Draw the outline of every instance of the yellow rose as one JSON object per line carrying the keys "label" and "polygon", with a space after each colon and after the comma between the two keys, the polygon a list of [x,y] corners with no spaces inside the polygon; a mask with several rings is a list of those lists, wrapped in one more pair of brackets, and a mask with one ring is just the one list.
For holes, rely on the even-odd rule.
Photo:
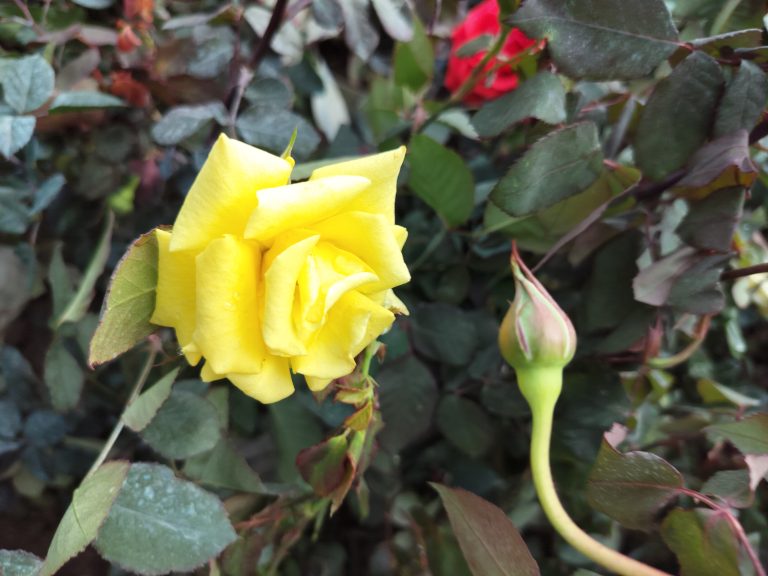
{"label": "yellow rose", "polygon": [[293,392],[291,372],[303,374],[311,390],[323,389],[332,379],[349,374],[355,367],[354,357],[393,323],[395,313],[408,313],[391,289],[411,279],[401,253],[408,232],[393,222],[396,181],[405,153],[404,148],[320,168],[305,182],[289,184],[292,162],[221,135],[192,186],[171,231],[157,230],[159,261],[156,307],[151,322],[174,328],[182,351],[192,366],[205,359],[200,376],[206,381],[227,378],[248,395],[266,403],[281,400]]}

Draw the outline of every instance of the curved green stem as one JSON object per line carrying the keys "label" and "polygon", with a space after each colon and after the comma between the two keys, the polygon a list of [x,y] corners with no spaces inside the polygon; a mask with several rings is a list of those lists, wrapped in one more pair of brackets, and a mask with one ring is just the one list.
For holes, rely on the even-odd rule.
{"label": "curved green stem", "polygon": [[555,529],[572,547],[597,563],[623,576],[670,576],[670,575],[624,555],[602,544],[590,536],[575,524],[563,507],[557,494],[551,472],[549,454],[554,410],[562,385],[562,370],[559,366],[524,370],[517,370],[518,383],[523,394],[530,404],[533,416],[533,427],[531,445],[531,465],[535,488],[542,508]]}

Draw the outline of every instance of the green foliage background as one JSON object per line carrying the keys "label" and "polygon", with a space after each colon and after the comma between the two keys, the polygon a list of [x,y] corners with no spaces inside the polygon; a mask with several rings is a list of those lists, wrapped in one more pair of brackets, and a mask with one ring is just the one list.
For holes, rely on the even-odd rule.
{"label": "green foliage background", "polygon": [[[516,59],[520,88],[476,110],[442,89],[450,32],[467,7],[452,1],[324,0],[291,3],[268,51],[258,49],[272,14],[270,4],[207,1],[21,0],[0,5],[0,559],[0,574],[85,574],[159,573],[465,576],[490,573],[465,549],[473,512],[500,528],[480,536],[492,550],[504,539],[520,554],[505,574],[588,574],[597,569],[554,534],[536,501],[528,468],[529,412],[496,348],[497,326],[514,292],[508,262],[511,237],[576,324],[580,345],[557,410],[552,461],[561,498],[580,526],[610,545],[664,570],[699,576],[759,573],[749,552],[767,561],[766,481],[768,466],[768,273],[737,270],[768,263],[766,163],[768,46],[762,1],[704,0],[526,0],[508,20],[548,46]],[[398,221],[410,231],[404,253],[414,280],[398,292],[412,312],[382,338],[387,354],[372,365],[383,423],[368,470],[335,516],[301,478],[295,456],[342,427],[352,408],[311,394],[300,381],[296,395],[276,405],[261,406],[224,382],[207,385],[179,361],[173,335],[145,323],[153,304],[153,244],[136,238],[156,225],[170,224],[219,131],[279,154],[295,130],[296,180],[326,161],[408,145],[398,198]],[[141,281],[131,291],[115,284],[104,308],[115,310],[93,344],[105,359],[131,347],[120,359],[90,369],[87,355],[111,272],[130,246],[124,265]],[[521,535],[465,493],[439,488],[453,527],[430,481],[463,488],[499,505]],[[125,425],[110,462],[82,481],[118,420]],[[134,382],[143,375],[151,386],[120,419]],[[140,45],[125,47],[128,26]],[[465,46],[468,55],[489,45]],[[455,520],[463,508],[470,524]]]}

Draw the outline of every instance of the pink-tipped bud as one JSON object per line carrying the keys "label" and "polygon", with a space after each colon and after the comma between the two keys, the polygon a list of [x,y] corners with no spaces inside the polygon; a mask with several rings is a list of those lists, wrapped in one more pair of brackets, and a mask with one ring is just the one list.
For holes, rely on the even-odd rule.
{"label": "pink-tipped bud", "polygon": [[522,261],[513,242],[511,264],[516,287],[515,297],[501,325],[499,335],[499,345],[504,359],[517,370],[541,367],[565,367],[573,358],[576,347],[576,335],[573,325],[568,317]]}

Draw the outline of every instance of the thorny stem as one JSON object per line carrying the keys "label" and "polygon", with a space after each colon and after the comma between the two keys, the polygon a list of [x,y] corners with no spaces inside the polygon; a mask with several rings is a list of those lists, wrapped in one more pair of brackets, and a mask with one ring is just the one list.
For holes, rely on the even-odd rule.
{"label": "thorny stem", "polygon": [[701,502],[715,511],[724,515],[736,537],[744,548],[754,567],[756,576],[766,576],[766,572],[759,559],[758,555],[752,547],[746,534],[743,528],[739,522],[728,509],[718,504],[706,496],[694,490],[683,488],[678,488],[677,491],[682,494],[689,496],[695,500]]}
{"label": "thorny stem", "polygon": [[535,488],[543,510],[557,532],[574,548],[597,563],[623,576],[670,576],[670,575],[611,549],[594,539],[581,529],[570,517],[558,497],[551,472],[549,457],[554,410],[562,384],[562,368],[546,367],[523,370],[516,370],[519,386],[530,405],[533,417],[533,426],[531,442],[531,466]]}
{"label": "thorny stem", "polygon": [[139,395],[145,383],[154,364],[158,351],[157,346],[151,343],[151,348],[146,361],[135,383],[122,414],[107,440],[101,450],[97,458],[86,475],[86,479],[95,472],[104,462],[108,456],[118,437],[124,427],[124,421],[123,417],[127,408]]}

